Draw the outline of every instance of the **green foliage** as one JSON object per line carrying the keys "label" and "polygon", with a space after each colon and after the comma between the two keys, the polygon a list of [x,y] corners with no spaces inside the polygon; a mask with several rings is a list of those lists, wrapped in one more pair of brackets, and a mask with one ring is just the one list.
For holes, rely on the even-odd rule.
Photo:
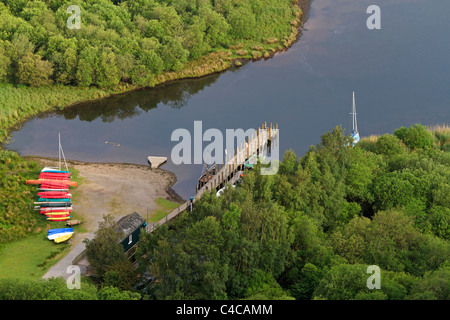
{"label": "green foliage", "polygon": [[[143,236],[139,255],[146,255],[139,263],[159,280],[146,289],[154,299],[174,298],[190,299],[215,298],[244,299],[323,299],[390,300],[427,298],[445,299],[447,282],[438,278],[446,276],[445,262],[450,253],[450,245],[448,241],[450,158],[439,146],[416,150],[404,148],[394,135],[383,135],[372,152],[358,146],[350,147],[342,129],[338,127],[323,135],[319,145],[312,148],[299,159],[292,150],[286,151],[278,173],[272,176],[261,176],[258,165],[249,170],[236,188],[227,188],[219,198],[213,192],[204,194],[194,205],[194,210],[168,226],[160,227],[152,234]],[[381,290],[367,289],[367,265],[378,265],[381,269]]]}
{"label": "green foliage", "polygon": [[400,144],[400,139],[393,135],[387,134],[378,137],[377,141],[375,145],[375,152],[378,154],[389,156],[402,153],[403,149],[401,145]]}
{"label": "green foliage", "polygon": [[[102,278],[109,272],[109,277],[108,279],[112,281],[112,276],[119,278],[119,287],[122,283],[124,281],[120,279],[120,272],[123,267],[123,262],[127,259],[122,246],[120,243],[121,239],[121,234],[115,230],[116,224],[113,216],[109,215],[105,215],[100,223],[95,235],[94,239],[85,238],[84,242],[86,245],[86,255],[91,265],[96,271],[97,274]],[[111,275],[114,270],[115,274]]]}
{"label": "green foliage", "polygon": [[137,300],[142,297],[139,293],[128,291],[122,291],[113,287],[105,287],[99,290],[93,285],[86,281],[82,281],[79,289],[68,289],[66,282],[63,278],[51,278],[47,280],[25,280],[12,278],[10,279],[0,279],[0,300]]}
{"label": "green foliage", "polygon": [[26,180],[36,178],[40,170],[35,162],[24,160],[17,153],[10,151],[0,150],[0,244],[21,238],[31,233],[42,224],[42,220],[36,215],[30,204],[35,200],[35,194],[31,185],[26,185]]}
{"label": "green foliage", "polygon": [[414,149],[419,148],[424,148],[433,146],[433,140],[434,142],[433,134],[424,126],[419,124],[415,124],[414,126],[407,128],[403,127],[394,131],[394,135],[404,142],[407,146]]}
{"label": "green foliage", "polygon": [[[186,63],[208,54],[212,51],[221,50],[248,42],[248,49],[256,44],[262,44],[267,39],[284,39],[292,35],[291,22],[299,18],[300,9],[289,0],[262,0],[242,1],[230,0],[215,2],[210,1],[190,2],[185,1],[141,0],[112,1],[108,0],[86,1],[74,1],[81,8],[81,28],[72,30],[67,28],[66,21],[70,16],[66,11],[68,3],[64,1],[3,1],[0,19],[2,23],[0,39],[12,45],[15,50],[5,52],[0,44],[0,53],[6,53],[0,61],[0,80],[15,83],[22,83],[34,86],[41,86],[53,80],[57,83],[84,86],[94,85],[101,88],[116,85],[121,81],[129,81],[134,78],[133,83],[144,86],[154,85],[154,78],[164,71],[179,71],[184,68]],[[148,73],[144,72],[143,80],[136,79],[136,68],[142,71],[140,66],[145,66]],[[34,75],[33,79],[27,80],[29,74]]]}

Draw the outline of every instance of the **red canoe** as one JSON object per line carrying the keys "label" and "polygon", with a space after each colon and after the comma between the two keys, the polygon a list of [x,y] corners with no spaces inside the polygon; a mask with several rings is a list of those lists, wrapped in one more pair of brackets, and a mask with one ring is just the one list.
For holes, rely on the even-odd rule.
{"label": "red canoe", "polygon": [[53,177],[68,178],[70,177],[70,173],[58,173],[46,172],[42,172],[41,171],[40,176],[49,176]]}
{"label": "red canoe", "polygon": [[77,182],[73,181],[60,180],[48,179],[39,179],[37,180],[27,180],[26,183],[29,184],[44,184],[48,182],[58,183],[61,184],[65,184],[71,186],[77,186]]}
{"label": "red canoe", "polygon": [[69,215],[71,214],[71,210],[66,210],[60,209],[56,211],[42,211],[39,213],[47,216],[48,215],[55,214],[60,215],[58,214],[65,215]]}
{"label": "red canoe", "polygon": [[70,213],[66,213],[68,214],[54,215],[44,215],[48,218],[62,218],[66,217],[68,218],[70,217]]}
{"label": "red canoe", "polygon": [[72,209],[67,209],[63,207],[41,207],[40,210],[40,214],[44,214],[50,212],[62,212],[60,211],[68,212],[70,213]]}
{"label": "red canoe", "polygon": [[64,189],[68,190],[69,188],[70,187],[66,184],[41,184],[40,187],[40,189],[46,189],[59,190]]}
{"label": "red canoe", "polygon": [[64,192],[53,192],[49,191],[51,192],[39,192],[36,194],[42,198],[53,199],[67,198],[71,198],[72,195],[70,193]]}
{"label": "red canoe", "polygon": [[56,180],[69,181],[70,179],[70,177],[66,177],[52,176],[40,174],[39,177],[39,179],[49,179]]}

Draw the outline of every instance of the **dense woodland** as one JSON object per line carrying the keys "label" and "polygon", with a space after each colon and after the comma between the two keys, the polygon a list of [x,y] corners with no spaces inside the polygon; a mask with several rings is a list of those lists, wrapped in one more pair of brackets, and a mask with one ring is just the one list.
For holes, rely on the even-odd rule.
{"label": "dense woodland", "polygon": [[[163,71],[176,71],[182,69],[186,63],[212,51],[244,43],[280,42],[291,33],[291,22],[296,20],[300,10],[293,0],[141,0],[125,1],[95,0],[80,1],[46,0],[39,1],[17,0],[1,0],[0,5],[0,82],[40,86],[52,83],[87,87],[93,85],[100,87],[115,85],[122,81],[140,85],[151,85]],[[69,29],[66,24],[71,14],[66,11],[70,5],[79,5],[81,12],[81,29]]]}
{"label": "dense woodland", "polygon": [[[141,263],[158,281],[149,286],[147,294],[156,299],[449,299],[450,282],[450,226],[450,175],[449,130],[438,139],[423,126],[417,125],[378,137],[377,142],[364,140],[354,148],[348,147],[348,141],[340,127],[323,135],[319,145],[300,158],[291,151],[286,151],[278,175],[262,176],[257,168],[247,172],[238,188],[230,188],[218,199],[214,193],[204,195],[196,204],[193,211],[171,225],[161,227],[141,240],[140,249],[145,258]],[[366,285],[368,264],[381,267],[381,290],[369,290]]]}

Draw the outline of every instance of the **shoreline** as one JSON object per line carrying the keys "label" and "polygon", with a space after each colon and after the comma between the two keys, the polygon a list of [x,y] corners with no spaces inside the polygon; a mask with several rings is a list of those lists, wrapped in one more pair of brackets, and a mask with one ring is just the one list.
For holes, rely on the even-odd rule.
{"label": "shoreline", "polygon": [[[111,214],[116,219],[135,212],[139,213],[144,219],[151,221],[162,209],[158,204],[158,199],[164,199],[177,204],[181,204],[185,201],[171,188],[177,181],[175,174],[169,171],[144,165],[124,163],[92,163],[73,160],[66,160],[68,166],[78,171],[78,177],[81,181],[77,187],[71,189],[74,211],[73,219],[79,219],[83,220],[82,228],[87,230],[79,235],[94,233],[98,229],[98,224],[106,214]],[[44,166],[53,166],[59,159],[34,156],[24,156],[25,159],[37,162]],[[82,240],[78,237],[73,241],[77,243]]]}
{"label": "shoreline", "polygon": [[[76,160],[66,159],[67,164],[87,166],[91,165],[110,166],[131,166],[144,169],[153,171],[159,174],[165,175],[165,174],[169,175],[169,185],[165,191],[170,197],[168,200],[175,202],[180,203],[187,201],[180,196],[172,189],[173,185],[177,182],[177,178],[175,174],[168,170],[160,168],[151,168],[150,165],[137,164],[133,163],[105,162],[91,162]],[[44,163],[57,161],[59,159],[52,157],[48,157],[29,155],[25,155],[27,156],[22,156],[22,158]]]}
{"label": "shoreline", "polygon": [[[70,102],[65,105],[56,106],[56,105],[49,106],[45,109],[25,116],[20,116],[20,120],[16,123],[10,125],[6,124],[4,128],[5,135],[0,135],[0,151],[10,138],[11,131],[16,131],[27,121],[39,115],[81,105],[85,103],[98,101],[103,99],[130,93],[142,90],[148,90],[153,88],[170,84],[176,81],[194,79],[198,79],[227,71],[233,68],[237,68],[244,63],[270,59],[274,57],[275,55],[286,51],[300,39],[303,31],[303,27],[309,17],[309,13],[312,0],[298,0],[296,4],[300,9],[300,13],[295,20],[291,22],[292,32],[283,39],[278,39],[276,49],[273,48],[265,50],[263,54],[253,46],[252,51],[244,56],[230,58],[232,48],[217,50],[187,63],[183,69],[177,72],[165,72],[159,75],[155,84],[151,86],[139,87],[126,83],[121,83],[112,88],[82,88],[74,86],[72,90],[93,90],[92,95],[98,95],[94,98],[89,98],[79,101]],[[197,68],[202,70],[200,74],[196,73]],[[49,89],[56,89],[57,86],[50,86]],[[208,60],[210,56],[215,56],[213,60]],[[69,85],[65,89],[71,90]],[[199,63],[200,61],[200,65],[194,66]],[[201,62],[207,60],[202,64]]]}

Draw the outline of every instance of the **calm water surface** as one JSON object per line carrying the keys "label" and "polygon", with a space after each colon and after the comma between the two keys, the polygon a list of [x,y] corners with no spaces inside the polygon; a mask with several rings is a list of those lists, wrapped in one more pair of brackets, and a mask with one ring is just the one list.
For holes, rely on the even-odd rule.
{"label": "calm water surface", "polygon": [[[170,152],[176,143],[170,140],[173,130],[184,127],[193,133],[193,121],[203,120],[203,129],[218,128],[225,133],[225,129],[256,128],[264,121],[280,124],[280,154],[291,147],[299,156],[319,142],[321,134],[339,125],[350,129],[351,121],[350,115],[352,90],[356,92],[359,131],[362,136],[392,132],[395,128],[420,123],[428,125],[450,122],[450,18],[450,0],[314,0],[302,37],[293,47],[269,60],[248,63],[240,68],[200,79],[183,81],[80,105],[59,112],[44,114],[28,121],[17,131],[12,132],[11,143],[5,147],[24,155],[57,156],[57,138],[60,131],[66,158],[94,162],[120,162],[146,164],[149,155],[170,157]],[[178,180],[173,189],[185,199],[194,194],[196,181],[202,170],[202,165],[174,165],[170,160],[162,168],[174,172]],[[381,9],[381,30],[367,30],[367,6],[377,4]],[[119,143],[119,148],[104,141]]]}

